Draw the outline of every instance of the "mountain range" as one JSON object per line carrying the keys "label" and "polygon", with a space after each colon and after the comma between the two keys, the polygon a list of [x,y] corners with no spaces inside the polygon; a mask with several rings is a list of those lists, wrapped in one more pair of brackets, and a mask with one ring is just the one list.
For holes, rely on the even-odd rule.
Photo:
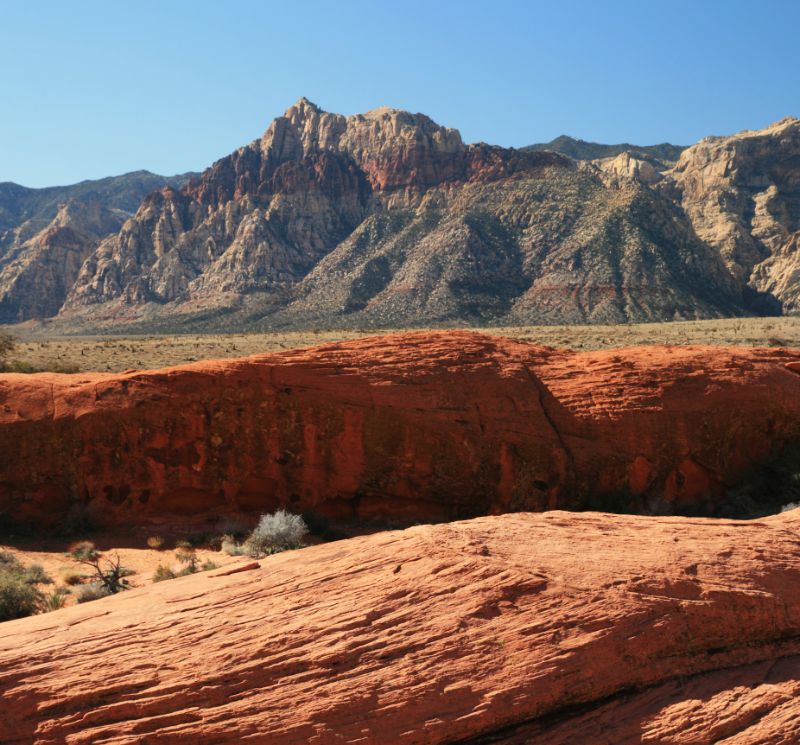
{"label": "mountain range", "polygon": [[347,117],[326,112],[302,98],[271,124],[263,136],[213,164],[203,174],[164,178],[142,173],[55,190],[26,190],[11,184],[0,185],[0,323],[51,317],[65,329],[173,330],[555,323],[608,323],[800,312],[800,120],[788,118],[765,129],[704,139],[692,146],[604,146],[563,137],[547,144],[518,149],[464,143],[458,131],[438,125],[425,115],[385,108]]}

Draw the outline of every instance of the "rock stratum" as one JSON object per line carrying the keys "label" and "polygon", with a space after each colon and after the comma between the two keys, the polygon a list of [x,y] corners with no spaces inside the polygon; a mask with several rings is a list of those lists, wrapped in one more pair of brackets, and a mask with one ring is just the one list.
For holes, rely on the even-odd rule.
{"label": "rock stratum", "polygon": [[509,511],[596,508],[613,499],[617,509],[651,513],[716,513],[727,508],[728,491],[774,453],[800,440],[800,350],[703,347],[649,347],[582,353],[551,349],[472,332],[433,332],[376,337],[289,352],[122,374],[0,374],[0,518],[7,523],[50,527],[82,516],[101,526],[145,524],[153,520],[210,522],[232,513],[256,513],[281,506],[338,520],[437,521]]}
{"label": "rock stratum", "polygon": [[17,294],[5,289],[39,262],[35,246],[0,278],[0,297],[9,296],[1,320],[48,315],[61,302],[57,324],[70,331],[125,327],[131,330],[308,328],[322,326],[383,328],[449,324],[611,323],[795,312],[798,308],[797,232],[800,227],[800,121],[791,118],[760,131],[706,139],[687,149],[671,146],[601,146],[562,138],[549,145],[519,150],[463,142],[457,130],[438,125],[427,116],[386,108],[345,117],[301,99],[271,124],[263,136],[220,160],[195,179],[151,193],[117,232],[87,244],[68,261],[61,283],[69,289],[45,303],[35,303],[53,282],[20,279]]}
{"label": "rock stratum", "polygon": [[627,744],[694,745],[789,745],[800,740],[800,516],[797,511],[752,522],[555,513],[515,514],[382,533],[276,555],[245,571],[222,570],[149,586],[88,604],[0,625],[0,740],[9,745],[63,743],[163,743],[200,745],[245,742],[275,745],[369,743],[373,745],[498,744],[507,745]]}

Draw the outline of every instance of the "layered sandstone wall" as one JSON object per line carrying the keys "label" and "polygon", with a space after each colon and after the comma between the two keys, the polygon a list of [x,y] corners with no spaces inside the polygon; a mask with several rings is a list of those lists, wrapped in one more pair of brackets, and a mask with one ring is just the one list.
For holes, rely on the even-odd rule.
{"label": "layered sandstone wall", "polygon": [[659,513],[687,510],[710,513],[724,503],[726,490],[777,449],[800,438],[800,352],[698,347],[648,347],[587,353],[559,351],[468,332],[436,332],[378,337],[297,351],[126,374],[0,375],[0,512],[6,522],[47,525],[84,512],[98,525],[135,524],[169,516],[180,521],[204,521],[235,512],[258,512],[284,505],[296,512],[315,512],[339,519],[438,520],[501,512],[604,505],[608,495],[624,495],[620,508]]}

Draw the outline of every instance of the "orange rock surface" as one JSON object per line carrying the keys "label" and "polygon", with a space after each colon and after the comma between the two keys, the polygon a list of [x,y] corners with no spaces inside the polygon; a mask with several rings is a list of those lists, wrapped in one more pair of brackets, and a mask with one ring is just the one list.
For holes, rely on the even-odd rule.
{"label": "orange rock surface", "polygon": [[623,493],[631,509],[665,514],[688,507],[703,512],[719,505],[727,486],[785,442],[800,439],[800,351],[707,347],[651,347],[583,353],[550,349],[476,333],[447,331],[377,337],[290,352],[124,374],[0,375],[0,519],[42,525],[85,515],[101,526],[127,525],[159,519],[210,520],[236,512],[249,513],[285,505],[294,511],[311,511],[336,518],[422,520],[459,518],[510,511],[597,505],[603,495]]}
{"label": "orange rock surface", "polygon": [[800,511],[752,522],[665,517],[655,518],[555,511],[543,514],[520,513],[377,534],[280,554],[260,561],[260,567],[230,574],[230,568],[153,585],[92,603],[0,625],[0,743],[219,743],[420,745],[438,743],[727,743],[796,743],[800,735]]}

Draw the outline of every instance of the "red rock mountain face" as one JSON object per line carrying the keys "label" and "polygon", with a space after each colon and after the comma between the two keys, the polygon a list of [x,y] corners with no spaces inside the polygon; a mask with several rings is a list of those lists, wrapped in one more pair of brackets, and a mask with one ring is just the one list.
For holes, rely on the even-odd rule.
{"label": "red rock mountain face", "polygon": [[117,743],[316,745],[369,743],[376,745],[502,744],[507,745],[688,745],[791,745],[800,739],[800,510],[763,520],[749,522],[564,513],[506,515],[389,532],[288,552],[264,559],[258,569],[231,574],[222,570],[164,582],[48,614],[0,624],[0,741],[9,745]]}
{"label": "red rock mountain face", "polygon": [[127,374],[0,375],[0,510],[5,521],[43,525],[86,514],[99,525],[138,524],[154,520],[210,522],[224,515],[262,511],[285,505],[295,512],[312,512],[338,519],[439,520],[510,511],[599,506],[615,494],[620,507],[643,512],[712,511],[724,504],[726,489],[777,448],[800,439],[800,355],[799,351],[650,347],[587,353],[559,351],[468,332],[440,332],[379,337],[291,352]]}
{"label": "red rock mountain face", "polygon": [[95,326],[135,323],[151,328],[185,326],[225,328],[308,327],[323,325],[415,326],[434,323],[610,322],[722,316],[744,313],[748,301],[742,281],[733,276],[717,250],[699,240],[688,217],[672,197],[637,178],[609,177],[601,168],[551,152],[530,152],[463,143],[457,131],[438,125],[425,116],[386,108],[348,117],[326,113],[303,98],[272,123],[264,136],[215,163],[198,179],[179,190],[167,189],[149,196],[116,236],[106,239],[85,262],[65,304],[59,323]]}

